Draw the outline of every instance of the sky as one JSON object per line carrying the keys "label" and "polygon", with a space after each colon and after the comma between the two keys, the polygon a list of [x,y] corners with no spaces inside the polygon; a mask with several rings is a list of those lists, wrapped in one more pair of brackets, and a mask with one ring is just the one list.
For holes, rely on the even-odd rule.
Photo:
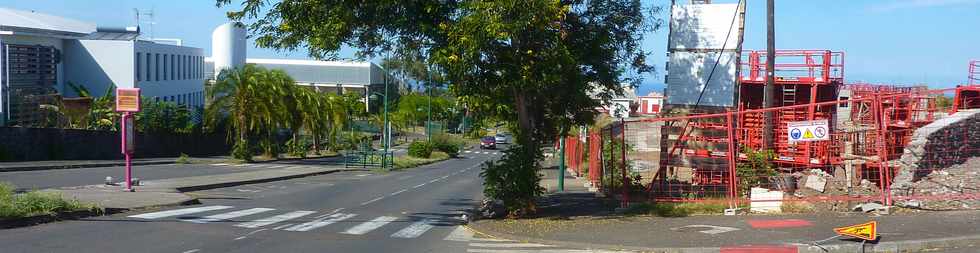
{"label": "sky", "polygon": [[[980,58],[980,34],[977,29],[980,22],[980,0],[776,0],[776,49],[822,49],[845,52],[845,77],[847,82],[861,82],[906,85],[925,84],[935,88],[955,86],[966,82],[968,60]],[[212,0],[0,0],[0,6],[14,9],[31,10],[95,23],[101,26],[131,26],[135,24],[134,7],[144,12],[153,10],[155,21],[151,29],[149,22],[142,22],[142,30],[158,38],[175,38],[183,40],[184,45],[203,48],[206,55],[210,55],[210,40],[212,29],[227,21],[225,13],[238,6],[217,8]],[[643,76],[644,80],[638,91],[642,94],[663,89],[663,82],[667,32],[666,24],[663,29],[646,34],[643,43],[644,50],[651,52],[650,63],[656,66],[657,72]],[[747,11],[744,49],[765,50],[766,14],[766,0],[746,0]],[[247,54],[251,58],[284,58],[305,59],[308,55],[304,51],[287,52],[250,47]],[[643,0],[644,6],[669,6],[670,0]],[[340,57],[353,57],[353,50],[345,48]],[[734,3],[739,0],[715,0],[714,3]],[[656,17],[666,20],[669,12],[664,11]]]}

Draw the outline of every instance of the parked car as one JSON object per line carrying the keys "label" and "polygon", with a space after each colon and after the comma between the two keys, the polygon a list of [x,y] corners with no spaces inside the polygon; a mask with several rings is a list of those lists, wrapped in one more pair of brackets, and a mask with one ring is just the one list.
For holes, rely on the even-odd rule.
{"label": "parked car", "polygon": [[505,134],[501,133],[494,135],[494,138],[497,144],[498,143],[504,144],[508,143],[509,139],[509,137]]}
{"label": "parked car", "polygon": [[480,148],[483,149],[496,149],[496,142],[497,144],[495,137],[488,136],[486,137],[481,138],[481,143]]}

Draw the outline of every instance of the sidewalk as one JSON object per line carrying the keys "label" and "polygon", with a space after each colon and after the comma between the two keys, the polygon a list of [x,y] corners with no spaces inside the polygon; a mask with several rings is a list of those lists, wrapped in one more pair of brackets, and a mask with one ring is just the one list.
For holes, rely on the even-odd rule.
{"label": "sidewalk", "polygon": [[[0,162],[0,172],[19,171],[44,170],[81,168],[102,167],[125,166],[124,160],[120,159],[118,160],[66,160],[44,161],[5,162]],[[172,164],[176,162],[177,157],[169,158],[147,158],[133,159],[131,164],[138,165]],[[218,158],[192,158],[195,159],[220,159]]]}
{"label": "sidewalk", "polygon": [[[584,187],[585,180],[565,177],[565,192],[550,194],[541,200],[537,217],[518,220],[481,220],[470,223],[471,228],[487,235],[515,240],[591,249],[620,250],[647,252],[861,252],[861,241],[839,238],[820,243],[822,247],[812,246],[813,242],[834,236],[833,228],[862,223],[873,220],[878,221],[879,241],[865,245],[866,252],[914,252],[952,247],[973,247],[980,244],[980,211],[907,213],[884,216],[876,216],[860,213],[807,214],[783,215],[696,216],[677,218],[620,215],[613,212],[618,202],[597,198]],[[546,172],[541,184],[553,192],[555,181],[554,172]]]}

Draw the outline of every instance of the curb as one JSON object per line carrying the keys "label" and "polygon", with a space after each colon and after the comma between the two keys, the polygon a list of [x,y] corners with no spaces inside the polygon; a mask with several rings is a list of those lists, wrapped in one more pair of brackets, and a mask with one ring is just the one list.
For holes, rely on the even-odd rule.
{"label": "curb", "polygon": [[[980,244],[980,235],[913,240],[881,242],[875,244],[871,243],[866,244],[863,252],[861,248],[862,244],[857,242],[849,244],[837,244],[817,246],[801,244],[767,245],[780,247],[795,248],[798,253],[842,253],[865,252],[931,252],[937,249],[956,247],[975,247]],[[466,226],[476,233],[485,235],[490,237],[517,241],[569,247],[573,248],[618,251],[654,252],[659,253],[710,253],[721,252],[726,247],[670,248],[659,248],[613,245],[552,240],[493,231],[492,229],[480,229],[479,225],[474,226],[475,221]],[[737,246],[730,246],[737,249]]]}
{"label": "curb", "polygon": [[[75,169],[80,168],[110,167],[125,166],[125,162],[112,162],[108,163],[102,163],[80,164],[54,165],[31,166],[9,167],[4,167],[0,168],[0,172],[30,171],[45,170]],[[132,165],[151,165],[168,164],[172,164],[176,163],[175,159],[174,161],[162,161],[132,162]]]}
{"label": "curb", "polygon": [[225,182],[210,184],[199,185],[180,187],[175,188],[175,190],[182,193],[187,192],[199,191],[220,188],[232,187],[236,186],[262,183],[286,180],[306,177],[330,174],[338,172],[357,171],[366,171],[363,169],[333,169],[335,170],[330,170],[283,176],[237,181]]}

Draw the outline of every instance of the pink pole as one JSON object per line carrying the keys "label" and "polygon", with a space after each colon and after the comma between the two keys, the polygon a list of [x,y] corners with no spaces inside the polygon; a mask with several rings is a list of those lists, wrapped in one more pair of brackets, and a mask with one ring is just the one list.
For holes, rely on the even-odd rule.
{"label": "pink pole", "polygon": [[120,131],[122,138],[122,151],[124,155],[125,159],[125,179],[126,191],[130,192],[134,191],[132,187],[132,176],[131,155],[128,150],[132,147],[127,147],[127,126],[128,128],[127,122],[128,118],[132,117],[132,114],[129,112],[125,112],[122,118],[122,122]]}

